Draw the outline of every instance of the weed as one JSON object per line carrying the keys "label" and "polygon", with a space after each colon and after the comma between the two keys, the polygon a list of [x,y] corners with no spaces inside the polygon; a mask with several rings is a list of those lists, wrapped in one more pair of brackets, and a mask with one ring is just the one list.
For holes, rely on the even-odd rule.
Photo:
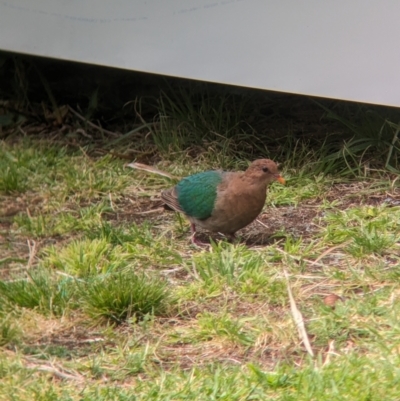
{"label": "weed", "polygon": [[28,274],[27,278],[19,278],[12,281],[0,281],[0,297],[7,301],[10,305],[10,307],[17,306],[30,309],[36,309],[45,314],[53,313],[57,315],[63,315],[72,298],[74,293],[74,285],[70,278],[57,278],[51,275],[46,270],[42,269]]}
{"label": "weed", "polygon": [[201,254],[193,258],[193,265],[195,273],[207,284],[213,284],[216,280],[221,279],[231,285],[245,277],[246,273],[250,272],[260,267],[262,263],[261,256],[242,247],[237,247],[223,242],[212,244],[211,252],[207,254]]}
{"label": "weed", "polygon": [[18,342],[19,339],[21,335],[21,331],[12,321],[12,317],[8,315],[9,316],[0,316],[0,347]]}
{"label": "weed", "polygon": [[104,319],[116,323],[121,323],[127,319],[140,320],[145,316],[149,314],[159,315],[164,313],[168,303],[168,291],[164,282],[156,278],[148,278],[143,274],[138,274],[127,271],[125,272],[111,273],[102,277],[92,278],[80,286],[80,294],[83,304],[84,309],[89,315],[95,319]]}
{"label": "weed", "polygon": [[326,219],[329,223],[326,232],[326,239],[334,243],[343,242],[348,242],[347,251],[358,258],[372,253],[381,254],[394,247],[399,240],[398,231],[400,224],[400,210],[397,208],[389,208],[385,206],[379,207],[367,207],[349,209],[345,211],[331,212],[327,212]]}
{"label": "weed", "polygon": [[[352,110],[342,110],[337,112],[317,102],[326,112],[326,117],[337,121],[342,124],[354,134],[353,138],[344,143],[341,149],[324,158],[328,161],[343,159],[349,172],[356,176],[362,176],[365,172],[363,164],[369,164],[371,160],[382,158],[386,161],[384,167],[392,171],[398,171],[399,168],[397,155],[400,150],[399,135],[400,127],[398,117],[392,112],[392,116],[387,118],[383,117],[381,113],[373,110],[368,110],[366,106],[355,105]],[[398,118],[395,122],[389,120],[391,118]]]}
{"label": "weed", "polygon": [[196,334],[205,340],[209,340],[216,336],[217,337],[225,338],[229,341],[246,346],[248,346],[254,343],[254,336],[244,330],[244,326],[245,322],[240,320],[232,319],[232,317],[226,314],[218,316],[207,314],[203,314],[199,316],[199,332]]}
{"label": "weed", "polygon": [[50,267],[66,272],[68,274],[79,277],[86,277],[109,272],[126,265],[125,261],[118,261],[113,258],[115,252],[105,240],[90,240],[75,240],[60,250],[54,247],[50,247],[46,251],[47,256],[45,260],[45,264]]}

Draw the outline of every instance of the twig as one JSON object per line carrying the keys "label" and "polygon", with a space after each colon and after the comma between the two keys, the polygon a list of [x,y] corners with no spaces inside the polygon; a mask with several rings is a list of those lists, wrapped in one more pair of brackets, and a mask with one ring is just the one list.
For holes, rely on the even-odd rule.
{"label": "twig", "polygon": [[118,137],[119,135],[119,134],[105,129],[100,126],[93,123],[84,117],[76,111],[70,106],[68,104],[68,109],[77,117],[81,120],[85,122],[85,123],[93,128],[100,130],[100,131],[115,137]]}
{"label": "twig", "polygon": [[134,101],[134,109],[136,114],[142,123],[143,124],[148,125],[146,121],[145,121],[141,115],[137,110],[137,100],[138,102],[137,96]]}
{"label": "twig", "polygon": [[162,272],[161,273],[166,275],[168,274],[172,274],[177,272],[178,271],[184,270],[184,268],[182,267],[175,267],[177,268],[172,268],[168,270],[162,270]]}
{"label": "twig", "polygon": [[316,259],[314,263],[316,263],[318,262],[330,253],[335,250],[339,248],[341,248],[348,244],[351,241],[347,241],[347,242],[341,244],[330,248],[324,252]]}
{"label": "twig", "polygon": [[[108,148],[118,143],[127,139],[131,136],[135,134],[140,133],[145,128],[151,130],[151,126],[155,126],[159,123],[153,122],[155,123],[147,123],[140,125],[132,130],[122,135],[118,138],[112,141],[107,143],[106,148]],[[140,150],[129,149],[131,153],[137,152],[135,153],[152,153],[150,152],[144,152]]]}
{"label": "twig", "polygon": [[115,209],[114,204],[112,200],[112,196],[110,192],[108,195],[111,209],[115,212]]}
{"label": "twig", "polygon": [[57,271],[56,269],[56,274],[61,275],[68,278],[81,282],[86,282],[85,280],[78,278],[74,276],[73,276],[61,271]]}
{"label": "twig", "polygon": [[64,369],[57,368],[52,364],[46,364],[32,358],[24,358],[27,363],[27,368],[50,373],[64,380],[72,380],[81,382],[85,380],[83,376],[79,374],[74,372],[73,374],[68,372]]}
{"label": "twig", "polygon": [[31,268],[34,262],[34,259],[36,255],[37,251],[36,246],[36,242],[33,240],[28,240],[27,243],[28,243],[29,253],[29,257],[27,265],[27,267],[25,268],[29,269]]}
{"label": "twig", "polygon": [[289,276],[286,270],[284,268],[284,274],[286,278],[287,282],[287,287],[290,303],[292,315],[298,330],[300,338],[303,342],[304,346],[311,357],[315,357],[309,341],[308,335],[306,331],[303,317],[301,313],[297,307],[290,287]]}
{"label": "twig", "polygon": [[149,210],[141,212],[136,212],[132,214],[139,216],[142,215],[147,215],[157,213],[162,213],[164,210],[163,206],[158,208]]}
{"label": "twig", "polygon": [[86,131],[81,128],[79,128],[75,130],[75,133],[79,133],[85,137],[89,139],[93,139],[94,138],[90,135],[86,133]]}
{"label": "twig", "polygon": [[176,179],[178,178],[168,173],[158,169],[149,165],[144,164],[135,162],[133,162],[131,163],[126,165],[126,166],[136,169],[144,171],[163,176],[167,177],[171,179]]}
{"label": "twig", "polygon": [[[67,369],[59,365],[55,367],[55,364],[51,362],[44,362],[31,357],[22,357],[22,358],[26,365],[26,368],[38,371],[45,372],[52,374],[57,377],[63,380],[72,380],[79,383],[85,382],[86,378],[78,372]],[[80,341],[80,343],[86,342],[91,343],[105,340],[101,338],[93,338],[95,339]],[[11,351],[4,351],[9,355],[15,357],[15,353]],[[108,379],[103,379],[106,381]]]}
{"label": "twig", "polygon": [[256,219],[256,222],[263,226],[263,227],[268,228],[269,228],[267,225],[260,220],[258,219]]}
{"label": "twig", "polygon": [[297,257],[290,254],[277,247],[274,249],[283,254],[293,259],[294,260],[298,261],[298,262],[303,260],[304,261],[311,264],[311,265],[315,265],[321,267],[325,267],[324,265],[319,263],[316,261],[309,260],[301,257]]}
{"label": "twig", "polygon": [[335,355],[338,356],[339,354],[335,352],[335,349],[334,340],[330,340],[332,341],[329,341],[329,345],[328,350],[326,356],[326,358],[323,364],[322,363],[322,367],[324,367],[330,363],[330,359],[331,355]]}
{"label": "twig", "polygon": [[398,174],[395,179],[391,182],[391,187],[393,192],[395,189],[395,184],[397,180],[398,180],[400,176]]}

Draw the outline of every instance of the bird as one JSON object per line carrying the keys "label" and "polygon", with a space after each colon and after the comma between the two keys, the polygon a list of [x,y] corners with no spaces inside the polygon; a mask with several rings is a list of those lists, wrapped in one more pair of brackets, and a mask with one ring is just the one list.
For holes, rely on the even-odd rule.
{"label": "bird", "polygon": [[239,171],[231,172],[220,170],[211,170],[198,173],[185,177],[174,186],[161,192],[161,199],[167,207],[184,214],[191,223],[191,242],[195,245],[205,245],[196,238],[196,230],[197,226],[214,233],[220,233],[230,238],[235,238],[235,233],[249,224],[260,214],[264,206],[266,198],[267,186],[275,180],[285,185],[285,180],[279,173],[277,164],[269,159],[257,159],[250,164],[246,171]]}

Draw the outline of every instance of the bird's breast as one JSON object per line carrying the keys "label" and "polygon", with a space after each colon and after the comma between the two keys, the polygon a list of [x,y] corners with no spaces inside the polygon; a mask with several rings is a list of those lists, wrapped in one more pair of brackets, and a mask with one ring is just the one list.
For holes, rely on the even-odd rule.
{"label": "bird's breast", "polygon": [[227,234],[233,233],[251,223],[260,213],[265,203],[266,195],[266,190],[262,191],[242,190],[238,190],[234,191],[227,191],[224,193],[220,193],[217,199],[213,213],[211,217],[205,221],[205,226],[212,231],[218,231]]}

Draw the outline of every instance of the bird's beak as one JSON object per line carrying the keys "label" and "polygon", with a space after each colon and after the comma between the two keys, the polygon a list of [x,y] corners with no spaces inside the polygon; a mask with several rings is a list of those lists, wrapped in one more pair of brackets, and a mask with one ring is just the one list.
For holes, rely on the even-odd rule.
{"label": "bird's beak", "polygon": [[284,185],[286,181],[285,180],[281,175],[277,175],[276,178],[276,180],[280,183]]}

